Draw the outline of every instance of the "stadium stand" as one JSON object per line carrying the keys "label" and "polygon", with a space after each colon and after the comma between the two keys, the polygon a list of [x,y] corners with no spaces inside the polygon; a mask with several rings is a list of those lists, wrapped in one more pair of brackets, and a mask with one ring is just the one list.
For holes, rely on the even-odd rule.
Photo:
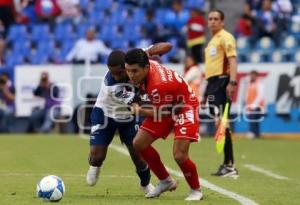
{"label": "stadium stand", "polygon": [[[139,45],[141,41],[148,40],[147,36],[143,32],[143,26],[146,21],[146,13],[149,8],[141,6],[148,6],[143,0],[139,6],[129,1],[113,0],[80,0],[80,7],[82,11],[82,17],[80,22],[70,20],[60,21],[56,21],[52,24],[38,21],[30,22],[26,25],[19,23],[10,26],[6,39],[8,43],[7,53],[5,55],[5,65],[9,67],[24,63],[36,64],[47,63],[64,63],[66,54],[70,49],[75,41],[84,36],[87,29],[92,26],[96,28],[98,38],[104,41],[109,47],[125,49]],[[300,23],[299,19],[300,1],[296,0],[290,0],[293,8],[288,20],[288,31],[284,33],[284,37],[279,46],[274,44],[274,39],[267,37],[259,39],[246,38],[242,36],[237,39],[237,42],[240,62],[253,62],[254,59],[260,62],[268,62],[272,61],[281,62],[291,62],[296,59],[300,38]],[[182,25],[183,27],[187,21],[188,10],[196,5],[200,9],[205,10],[205,0],[189,0],[183,1],[183,6],[180,17],[177,20],[174,15],[174,11],[171,6],[161,5],[158,0],[156,4],[159,7],[154,9],[154,21],[158,28],[158,39],[173,41],[175,49],[162,60],[166,62],[172,61],[180,52],[183,47],[180,39],[181,37],[176,34],[183,35]],[[252,8],[252,13],[257,13],[259,7]],[[253,57],[259,54],[263,55],[260,57]],[[175,27],[173,21],[177,21]],[[157,39],[149,39],[154,42]],[[223,5],[224,8],[230,7]]]}

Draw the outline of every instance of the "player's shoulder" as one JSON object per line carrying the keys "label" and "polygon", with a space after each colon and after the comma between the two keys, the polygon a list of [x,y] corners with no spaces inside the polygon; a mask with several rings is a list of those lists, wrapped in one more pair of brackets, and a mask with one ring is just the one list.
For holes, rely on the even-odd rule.
{"label": "player's shoulder", "polygon": [[175,73],[173,70],[169,69],[162,65],[154,62],[150,68],[149,76],[148,80],[148,84],[150,84],[152,88],[157,88],[160,90],[168,90],[169,88],[169,86],[173,87],[176,83],[175,79]]}
{"label": "player's shoulder", "polygon": [[151,60],[149,60],[150,64],[150,69],[149,74],[153,82],[151,83],[156,83],[158,81],[162,81],[160,80],[164,81],[165,77],[165,68],[159,63],[155,61]]}
{"label": "player's shoulder", "polygon": [[223,39],[230,40],[235,40],[234,36],[229,32],[224,29],[221,31],[221,36]]}
{"label": "player's shoulder", "polygon": [[105,76],[104,79],[104,84],[107,86],[112,86],[118,83],[113,77],[111,73],[111,72],[108,71]]}
{"label": "player's shoulder", "polygon": [[157,67],[157,66],[161,66],[159,62],[153,59],[149,59],[150,66]]}

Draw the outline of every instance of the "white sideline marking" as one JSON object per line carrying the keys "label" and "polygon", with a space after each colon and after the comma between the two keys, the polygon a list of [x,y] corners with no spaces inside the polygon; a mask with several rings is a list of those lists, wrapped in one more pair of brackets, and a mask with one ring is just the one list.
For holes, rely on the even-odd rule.
{"label": "white sideline marking", "polygon": [[272,177],[276,179],[283,180],[289,180],[289,178],[284,176],[281,176],[276,174],[271,171],[264,169],[252,164],[244,164],[244,167],[250,169],[250,170],[265,174],[266,175],[270,177]]}
{"label": "white sideline marking", "polygon": [[[201,185],[211,190],[219,193],[235,200],[239,202],[243,205],[258,205],[256,202],[250,199],[238,194],[222,188],[217,186],[202,178],[201,179],[199,178],[201,181]],[[124,148],[120,146],[112,144],[111,143],[110,147],[119,152],[125,155],[129,156],[129,155],[128,151]],[[183,177],[182,173],[172,169],[166,166],[169,172],[179,177]]]}

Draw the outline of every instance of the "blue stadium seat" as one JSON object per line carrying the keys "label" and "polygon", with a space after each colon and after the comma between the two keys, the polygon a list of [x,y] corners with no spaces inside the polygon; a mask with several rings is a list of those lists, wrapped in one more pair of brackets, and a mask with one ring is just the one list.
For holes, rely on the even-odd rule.
{"label": "blue stadium seat", "polygon": [[267,62],[270,61],[271,56],[273,52],[275,49],[275,45],[271,38],[267,37],[263,37],[257,42],[255,46],[255,50],[253,51],[259,52],[262,57],[261,61],[263,62]]}
{"label": "blue stadium seat", "polygon": [[171,28],[175,28],[180,31],[187,22],[189,18],[189,13],[186,9],[182,11],[180,15],[175,14],[174,10],[168,9],[164,15],[162,19],[164,25],[167,25],[173,27]]}
{"label": "blue stadium seat", "polygon": [[261,53],[265,53],[269,54],[270,53],[275,49],[275,45],[271,38],[267,37],[264,37],[260,39],[257,43],[255,48],[261,52]]}
{"label": "blue stadium seat", "polygon": [[113,1],[112,3],[112,0],[95,0],[95,4],[94,2],[95,9],[99,10],[110,9],[111,9]]}
{"label": "blue stadium seat", "polygon": [[17,40],[13,42],[12,48],[12,52],[15,53],[20,53],[20,55],[24,55],[24,57],[27,57],[29,55],[31,48],[31,42],[28,40],[23,41],[19,40]]}
{"label": "blue stadium seat", "polygon": [[103,25],[103,27],[102,27],[100,32],[98,36],[99,38],[100,39],[106,41],[112,41],[113,39],[116,28],[116,26],[108,25]]}
{"label": "blue stadium seat", "polygon": [[158,22],[162,23],[163,20],[167,11],[167,9],[162,8],[158,8],[155,12],[155,21]]}
{"label": "blue stadium seat", "polygon": [[284,56],[282,51],[280,50],[276,50],[272,53],[270,61],[273,63],[287,62],[286,61],[286,60],[285,56]]}
{"label": "blue stadium seat", "polygon": [[137,41],[140,39],[141,39],[141,27],[139,25],[133,24],[128,24],[124,29],[124,36],[126,40]]}
{"label": "blue stadium seat", "polygon": [[134,11],[133,18],[136,23],[141,24],[145,21],[145,10],[140,8],[136,8]]}
{"label": "blue stadium seat", "polygon": [[[57,62],[63,62],[66,56],[73,46],[76,39],[84,37],[87,29],[92,26],[96,26],[97,32],[97,37],[106,42],[113,48],[117,48],[126,49],[131,46],[129,42],[133,42],[136,46],[142,40],[143,34],[141,31],[141,26],[145,21],[145,9],[137,7],[127,4],[126,0],[80,0],[80,7],[84,10],[83,15],[83,19],[80,23],[72,22],[67,22],[55,23],[52,34],[49,24],[30,24],[29,28],[23,25],[12,25],[8,33],[7,39],[11,42],[12,47],[11,56],[17,56],[16,60],[10,60],[10,64],[17,64],[26,62],[27,58],[34,64],[47,63],[50,58]],[[181,22],[173,22],[174,18],[166,18],[168,9],[164,8],[157,8],[154,13],[156,22],[161,24],[165,21],[170,24],[174,23],[177,27]],[[243,62],[247,60],[250,51],[248,40],[240,45],[239,40],[244,41],[238,38],[238,47],[239,57]],[[265,47],[261,46],[259,41],[255,49],[265,56],[262,60],[271,59],[273,48],[273,41],[270,46]],[[188,0],[184,1],[185,8],[197,6],[198,8],[203,6],[206,0]],[[164,56],[164,60],[177,55],[178,51],[176,39],[170,39],[174,44],[174,48],[171,52]],[[287,53],[295,53],[295,47],[292,48],[285,45],[281,49]],[[117,31],[118,25],[123,25],[123,35],[118,35]],[[294,28],[293,34],[297,35]],[[289,58],[295,59],[295,55]],[[285,59],[285,54],[282,58]],[[54,45],[57,43],[57,47]]]}
{"label": "blue stadium seat", "polygon": [[28,39],[29,35],[28,34],[27,29],[25,25],[12,25],[9,29],[7,37],[8,42],[9,41],[14,41],[19,39],[20,40],[24,40]]}
{"label": "blue stadium seat", "polygon": [[80,0],[80,8],[83,10],[87,10],[89,6],[89,2],[91,1],[87,0]]}
{"label": "blue stadium seat", "polygon": [[61,59],[65,59],[67,55],[71,50],[75,44],[75,41],[64,41],[61,47],[60,53],[60,57]]}
{"label": "blue stadium seat", "polygon": [[76,33],[76,37],[77,39],[84,38],[88,29],[90,28],[94,28],[96,26],[88,22],[86,22],[81,24],[76,25],[75,31],[77,31]]}
{"label": "blue stadium seat", "polygon": [[119,8],[111,14],[110,19],[113,24],[119,24],[119,25],[124,23],[125,21],[126,23],[127,15],[127,10],[126,10],[122,8]]}
{"label": "blue stadium seat", "polygon": [[54,39],[58,41],[62,41],[70,39],[75,39],[75,35],[73,30],[73,26],[70,24],[57,24],[54,29]]}
{"label": "blue stadium seat", "polygon": [[6,66],[11,67],[13,68],[14,66],[23,64],[25,63],[25,59],[23,55],[19,52],[7,52],[5,56],[5,58]]}
{"label": "blue stadium seat", "polygon": [[299,42],[300,40],[300,23],[298,22],[292,22],[290,25],[290,34],[294,36]]}
{"label": "blue stadium seat", "polygon": [[262,55],[261,53],[257,51],[253,51],[249,56],[249,62],[254,63],[260,63],[264,61],[263,57],[262,59]]}
{"label": "blue stadium seat", "polygon": [[38,43],[37,48],[37,52],[40,53],[44,53],[49,55],[50,54],[54,51],[52,50],[55,50],[55,45],[54,41],[41,41],[39,42]]}
{"label": "blue stadium seat", "polygon": [[296,51],[297,51],[299,46],[295,37],[291,35],[287,37],[281,42],[280,48],[285,59],[289,60],[287,61],[292,61],[292,57]]}
{"label": "blue stadium seat", "polygon": [[32,51],[30,57],[29,55],[29,60],[31,64],[45,64],[49,63],[49,57],[48,53],[42,52],[37,51],[39,50],[34,50],[36,51]]}
{"label": "blue stadium seat", "polygon": [[87,17],[88,18],[88,22],[91,24],[97,25],[101,25],[105,17],[104,14],[104,12],[99,12],[98,10],[94,10],[90,12]]}
{"label": "blue stadium seat", "polygon": [[56,48],[50,53],[49,57],[53,63],[63,63],[67,60],[65,60],[65,56],[63,56],[61,51],[62,51],[61,49],[57,48]]}
{"label": "blue stadium seat", "polygon": [[34,25],[33,23],[32,27],[31,38],[33,41],[37,41],[44,40],[46,41],[50,39],[51,38],[50,29],[49,25],[47,24]]}
{"label": "blue stadium seat", "polygon": [[189,8],[193,8],[195,7],[201,10],[202,10],[206,7],[205,6],[206,1],[204,0],[187,0],[187,2],[185,4],[186,7]]}
{"label": "blue stadium seat", "polygon": [[239,62],[246,62],[247,60],[247,56],[250,52],[251,50],[249,42],[247,38],[245,37],[239,37],[237,40],[237,47]]}
{"label": "blue stadium seat", "polygon": [[300,49],[293,55],[293,59],[291,59],[295,62],[300,63]]}
{"label": "blue stadium seat", "polygon": [[111,45],[110,47],[114,49],[126,49],[127,47],[128,42],[127,41],[122,34],[121,34],[114,36],[114,37],[112,41],[111,40]]}

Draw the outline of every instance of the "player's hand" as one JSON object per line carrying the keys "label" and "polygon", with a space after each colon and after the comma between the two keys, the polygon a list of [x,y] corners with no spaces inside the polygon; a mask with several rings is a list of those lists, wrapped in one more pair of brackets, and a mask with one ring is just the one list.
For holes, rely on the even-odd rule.
{"label": "player's hand", "polygon": [[226,92],[227,96],[228,99],[232,100],[233,94],[234,96],[235,88],[237,86],[231,85],[233,84],[228,84],[226,88]]}
{"label": "player's hand", "polygon": [[137,103],[132,103],[131,106],[131,111],[133,114],[137,114],[140,112],[140,108],[141,109],[139,104]]}
{"label": "player's hand", "polygon": [[207,100],[207,97],[206,96],[202,96],[200,102],[200,106],[203,110],[205,108]]}

